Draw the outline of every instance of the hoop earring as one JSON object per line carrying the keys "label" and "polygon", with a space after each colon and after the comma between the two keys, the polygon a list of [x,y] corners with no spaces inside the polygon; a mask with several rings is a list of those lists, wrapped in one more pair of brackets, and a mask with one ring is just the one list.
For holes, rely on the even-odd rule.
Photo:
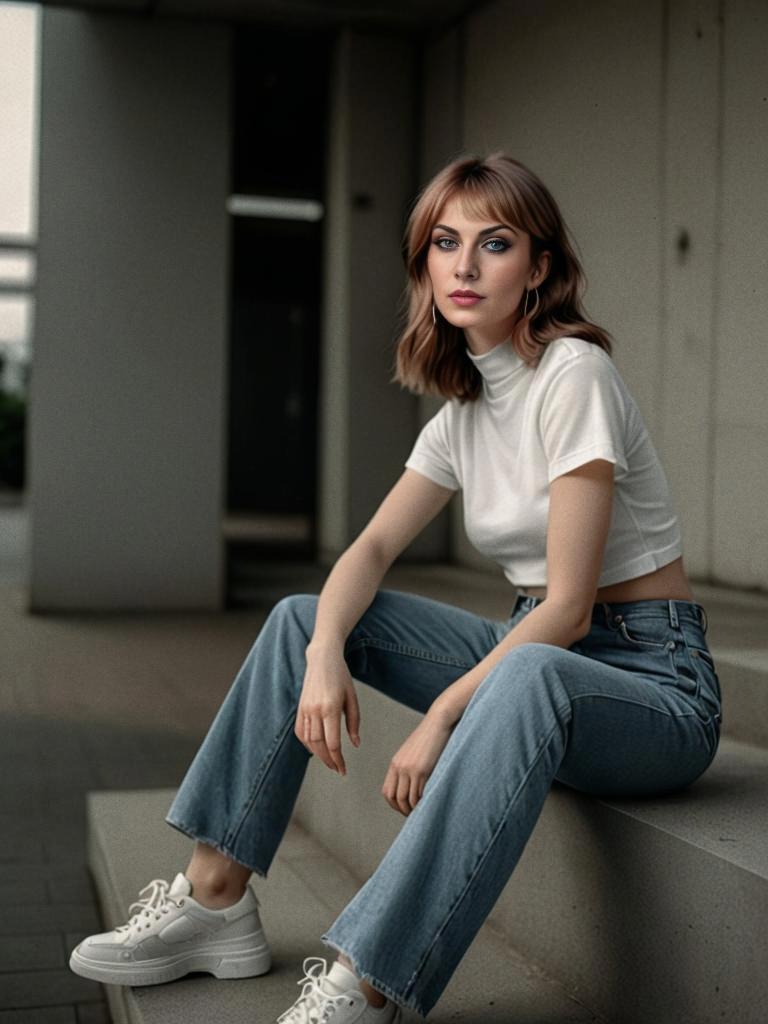
{"label": "hoop earring", "polygon": [[525,302],[524,307],[523,317],[530,316],[531,318],[535,315],[538,310],[540,304],[539,295],[537,287],[532,290],[534,290],[536,294],[536,303],[533,309],[529,315],[527,311],[528,299],[531,290],[526,290]]}
{"label": "hoop earring", "polygon": [[433,299],[432,304],[432,313],[433,325],[436,326],[436,321],[435,304]]}

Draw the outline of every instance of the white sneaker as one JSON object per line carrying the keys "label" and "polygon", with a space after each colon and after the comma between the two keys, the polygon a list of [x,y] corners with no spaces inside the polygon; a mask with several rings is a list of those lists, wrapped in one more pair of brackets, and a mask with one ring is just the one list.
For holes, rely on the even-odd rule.
{"label": "white sneaker", "polygon": [[325,958],[309,957],[303,961],[304,977],[296,984],[303,985],[302,994],[291,1007],[277,1018],[276,1024],[325,1024],[328,1020],[335,1024],[399,1024],[402,1016],[402,1009],[389,999],[380,1009],[370,1005],[359,987],[359,980],[353,972],[337,960],[328,973]]}
{"label": "white sneaker", "polygon": [[140,891],[140,897],[149,891],[148,896],[131,905],[129,921],[110,932],[91,936],[83,940],[71,953],[69,967],[79,975],[108,984],[141,986],[169,982],[194,971],[206,971],[220,978],[243,978],[267,973],[271,966],[271,953],[261,925],[258,908],[259,902],[249,885],[237,904],[218,910],[207,909],[191,897],[192,885],[183,873],[178,873],[170,887],[167,881],[158,878]]}

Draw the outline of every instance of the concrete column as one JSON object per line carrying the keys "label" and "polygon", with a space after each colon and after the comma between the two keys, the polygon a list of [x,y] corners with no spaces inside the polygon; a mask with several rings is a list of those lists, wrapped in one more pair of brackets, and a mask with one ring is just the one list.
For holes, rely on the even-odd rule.
{"label": "concrete column", "polygon": [[227,282],[230,29],[220,24],[103,16],[44,7],[42,15],[40,230],[30,418],[31,610],[162,608],[216,609],[222,605],[222,510],[223,506]]}
{"label": "concrete column", "polygon": [[768,40],[768,8],[759,0],[723,0],[722,144],[721,171],[722,187],[717,274],[717,303],[714,332],[717,338],[714,407],[709,413],[715,421],[714,480],[713,581],[748,588],[768,589],[768,535],[765,512],[768,495],[768,461],[765,456],[768,439],[768,407],[765,396],[768,373],[768,258],[765,241],[768,234],[768,191],[764,180],[768,155],[768,74],[765,57]]}
{"label": "concrete column", "polygon": [[717,0],[685,0],[667,5],[665,116],[663,124],[663,283],[661,293],[663,342],[661,353],[663,413],[655,439],[664,461],[675,501],[680,511],[687,573],[697,578],[710,578],[712,566],[714,425],[712,396],[715,388],[716,337],[713,330],[717,304],[716,271],[717,225],[719,193],[719,135],[722,112],[719,92],[721,32]]}
{"label": "concrete column", "polygon": [[[319,517],[320,556],[330,563],[357,537],[402,472],[418,426],[418,400],[390,380],[393,374],[398,308],[406,279],[400,244],[408,205],[416,188],[415,95],[418,67],[416,42],[394,34],[371,34],[343,29],[336,40],[331,89],[324,294],[321,399],[321,451]],[[408,553],[413,558],[418,539]]]}

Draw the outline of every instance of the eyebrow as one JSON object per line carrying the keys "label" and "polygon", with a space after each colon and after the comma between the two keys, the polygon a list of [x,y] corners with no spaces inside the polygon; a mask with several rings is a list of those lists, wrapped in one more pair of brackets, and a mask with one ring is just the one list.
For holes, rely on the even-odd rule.
{"label": "eyebrow", "polygon": [[[497,224],[497,225],[484,229],[478,232],[479,236],[487,235],[500,229],[506,229],[516,233],[515,229],[503,224]],[[459,232],[455,229],[449,226],[442,224],[435,224],[432,230],[440,229],[444,230],[454,235],[458,236]]]}

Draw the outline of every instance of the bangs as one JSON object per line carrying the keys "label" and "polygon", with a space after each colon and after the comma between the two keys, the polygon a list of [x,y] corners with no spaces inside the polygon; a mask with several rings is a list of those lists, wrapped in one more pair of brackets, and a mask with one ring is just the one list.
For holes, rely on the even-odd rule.
{"label": "bangs", "polygon": [[[515,194],[492,174],[479,172],[462,181],[456,182],[446,192],[443,198],[443,206],[453,199],[458,201],[464,215],[469,219],[485,220],[489,223],[503,223],[520,232],[532,233],[525,212],[525,207],[519,196]],[[436,214],[435,221],[440,218]]]}

